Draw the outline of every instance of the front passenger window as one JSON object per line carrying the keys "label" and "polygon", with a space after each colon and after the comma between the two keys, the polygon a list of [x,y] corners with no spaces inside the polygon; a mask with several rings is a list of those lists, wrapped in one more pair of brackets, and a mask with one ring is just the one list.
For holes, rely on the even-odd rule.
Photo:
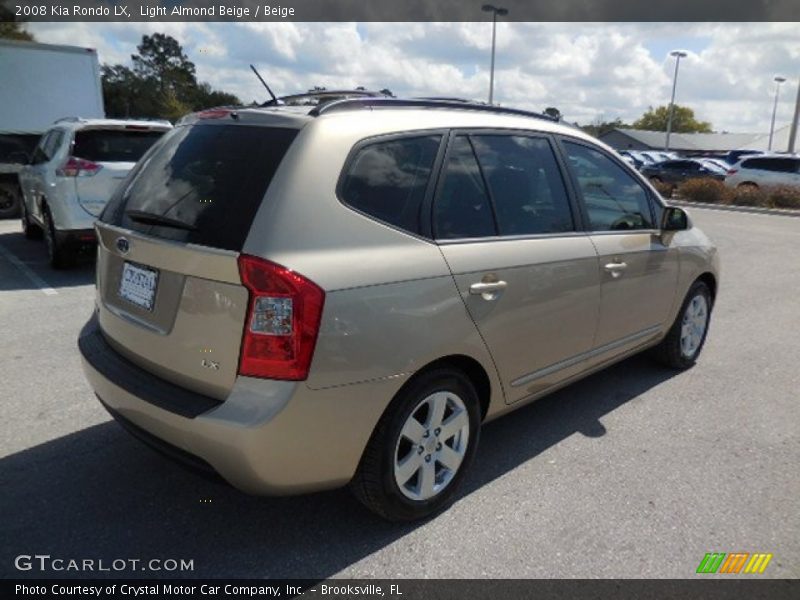
{"label": "front passenger window", "polygon": [[654,229],[648,195],[643,186],[611,159],[599,151],[581,144],[565,141],[564,145],[573,172],[581,190],[591,229],[595,231],[614,231]]}

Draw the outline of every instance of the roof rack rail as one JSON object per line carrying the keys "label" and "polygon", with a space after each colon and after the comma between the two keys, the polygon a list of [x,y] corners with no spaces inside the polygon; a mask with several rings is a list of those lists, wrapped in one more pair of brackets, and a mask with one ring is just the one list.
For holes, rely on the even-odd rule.
{"label": "roof rack rail", "polygon": [[423,97],[415,97],[411,99],[416,100],[441,101],[455,102],[462,103],[481,104],[485,104],[477,101],[456,97],[432,96],[425,96]]}
{"label": "roof rack rail", "polygon": [[70,116],[66,117],[63,117],[58,119],[54,121],[54,123],[67,122],[80,122],[84,120],[82,117]]}
{"label": "roof rack rail", "polygon": [[490,112],[500,114],[516,115],[540,119],[555,122],[559,122],[555,118],[545,114],[511,108],[465,101],[457,99],[419,98],[402,99],[398,98],[386,98],[372,97],[368,98],[349,98],[331,102],[313,108],[308,114],[315,117],[327,113],[365,108],[447,108]]}
{"label": "roof rack rail", "polygon": [[385,97],[392,97],[391,92],[387,89],[376,91],[362,88],[358,89],[330,89],[321,88],[317,89],[312,89],[306,92],[299,93],[282,96],[277,98],[277,101],[269,100],[260,105],[263,107],[281,105],[291,105],[293,101],[304,99],[322,99],[330,97],[376,97],[380,98]]}

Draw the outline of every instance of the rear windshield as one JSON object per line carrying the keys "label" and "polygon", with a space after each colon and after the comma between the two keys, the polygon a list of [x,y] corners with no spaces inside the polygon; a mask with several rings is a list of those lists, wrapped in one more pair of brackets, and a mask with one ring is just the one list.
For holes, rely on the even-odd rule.
{"label": "rear windshield", "polygon": [[163,135],[164,131],[98,130],[84,130],[76,133],[72,152],[73,156],[97,162],[137,162],[149,148]]}
{"label": "rear windshield", "polygon": [[235,251],[241,250],[255,214],[282,159],[297,134],[298,130],[239,125],[200,124],[179,127],[170,132],[138,165],[126,183],[122,185],[101,217],[102,221],[157,237]]}

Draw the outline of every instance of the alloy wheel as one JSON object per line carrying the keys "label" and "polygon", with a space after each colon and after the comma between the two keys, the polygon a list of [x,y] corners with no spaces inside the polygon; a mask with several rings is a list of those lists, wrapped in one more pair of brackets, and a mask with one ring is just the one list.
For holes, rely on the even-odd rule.
{"label": "alloy wheel", "polygon": [[687,306],[682,319],[680,343],[681,351],[682,355],[686,358],[693,358],[702,343],[708,322],[708,303],[706,298],[703,294],[698,294],[692,298]]}
{"label": "alloy wheel", "polygon": [[428,396],[419,403],[409,415],[401,431],[394,453],[394,475],[395,481],[402,494],[411,500],[420,501],[429,500],[443,491],[452,480],[462,463],[468,446],[470,429],[469,415],[463,400],[453,392],[441,391]]}

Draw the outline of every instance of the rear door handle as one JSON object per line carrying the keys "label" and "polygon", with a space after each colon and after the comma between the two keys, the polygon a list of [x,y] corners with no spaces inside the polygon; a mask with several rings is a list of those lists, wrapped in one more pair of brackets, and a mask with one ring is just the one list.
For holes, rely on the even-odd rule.
{"label": "rear door handle", "polygon": [[481,295],[486,300],[493,300],[497,298],[497,293],[506,289],[507,285],[506,281],[497,281],[495,282],[481,282],[470,285],[469,292],[472,295]]}
{"label": "rear door handle", "polygon": [[618,261],[608,263],[604,266],[605,270],[611,273],[612,277],[616,278],[620,276],[625,269],[627,268],[627,264],[624,262]]}

